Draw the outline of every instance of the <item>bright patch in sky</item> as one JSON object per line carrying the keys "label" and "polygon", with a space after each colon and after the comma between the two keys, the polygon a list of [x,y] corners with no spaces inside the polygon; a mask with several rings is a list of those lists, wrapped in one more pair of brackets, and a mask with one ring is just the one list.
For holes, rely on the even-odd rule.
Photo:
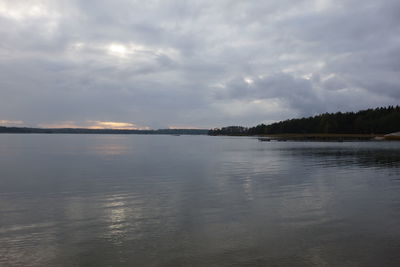
{"label": "bright patch in sky", "polygon": [[315,0],[315,7],[316,11],[324,11],[332,7],[333,7],[333,2],[330,0]]}
{"label": "bright patch in sky", "polygon": [[43,5],[39,4],[35,4],[31,2],[27,1],[20,1],[16,0],[14,1],[10,1],[0,2],[0,15],[6,17],[17,20],[22,20],[32,18],[39,18],[49,16],[49,10]]}
{"label": "bright patch in sky", "polygon": [[250,78],[245,78],[244,81],[248,84],[253,84],[254,82],[254,80]]}
{"label": "bright patch in sky", "polygon": [[128,51],[127,47],[123,45],[114,43],[108,47],[108,50],[110,54],[123,57],[124,55],[125,57]]}

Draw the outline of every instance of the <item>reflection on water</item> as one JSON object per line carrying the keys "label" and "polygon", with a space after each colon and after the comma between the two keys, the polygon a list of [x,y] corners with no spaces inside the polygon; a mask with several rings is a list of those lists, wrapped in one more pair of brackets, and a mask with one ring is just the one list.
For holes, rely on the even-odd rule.
{"label": "reflection on water", "polygon": [[400,143],[343,143],[259,142],[250,138],[232,138],[197,136],[166,136],[0,135],[0,265],[1,266],[231,266],[400,266]]}
{"label": "reflection on water", "polygon": [[94,147],[94,151],[99,154],[110,155],[117,155],[126,154],[128,153],[128,149],[125,146],[121,145],[115,145],[104,144]]}
{"label": "reflection on water", "polygon": [[[349,166],[356,165],[360,167],[372,167],[385,169],[388,168],[400,168],[400,154],[397,148],[396,150],[397,143],[384,143],[378,142],[373,144],[377,147],[356,148],[351,146],[349,147],[321,147],[323,148],[315,147],[302,147],[294,149],[290,149],[290,153],[307,158],[314,158],[322,164],[329,166]],[[389,144],[395,144],[395,148],[390,148]],[[379,145],[383,145],[383,148],[377,146]]]}

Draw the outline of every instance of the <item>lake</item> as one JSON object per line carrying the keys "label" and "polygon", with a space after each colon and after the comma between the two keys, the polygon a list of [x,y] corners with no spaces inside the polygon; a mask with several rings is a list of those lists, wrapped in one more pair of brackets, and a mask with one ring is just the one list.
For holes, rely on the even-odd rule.
{"label": "lake", "polygon": [[256,138],[238,137],[137,135],[15,135],[1,134],[0,139],[0,266],[400,266],[400,142],[259,142]]}

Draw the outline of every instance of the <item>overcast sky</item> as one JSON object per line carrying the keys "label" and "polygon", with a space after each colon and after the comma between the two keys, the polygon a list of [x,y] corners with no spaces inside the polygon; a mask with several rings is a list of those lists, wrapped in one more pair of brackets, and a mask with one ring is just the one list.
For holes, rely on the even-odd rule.
{"label": "overcast sky", "polygon": [[0,0],[0,124],[48,127],[66,126],[70,127],[143,128],[191,127],[206,128],[233,125],[251,126],[296,117],[312,115],[323,112],[354,111],[365,108],[400,104],[400,0],[277,0],[273,1],[217,0],[179,1],[87,0],[49,1],[23,0]]}

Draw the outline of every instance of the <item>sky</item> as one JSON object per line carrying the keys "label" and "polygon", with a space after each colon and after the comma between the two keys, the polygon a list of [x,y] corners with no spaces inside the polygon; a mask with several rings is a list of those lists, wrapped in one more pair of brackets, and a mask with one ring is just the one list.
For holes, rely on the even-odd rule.
{"label": "sky", "polygon": [[367,108],[400,104],[400,0],[273,0],[269,1],[249,0],[166,0],[158,1],[112,0],[59,0],[0,0],[0,125],[9,126],[115,128],[130,129],[185,128],[211,128],[232,125],[252,126],[292,118],[315,115],[323,112],[354,111]]}

